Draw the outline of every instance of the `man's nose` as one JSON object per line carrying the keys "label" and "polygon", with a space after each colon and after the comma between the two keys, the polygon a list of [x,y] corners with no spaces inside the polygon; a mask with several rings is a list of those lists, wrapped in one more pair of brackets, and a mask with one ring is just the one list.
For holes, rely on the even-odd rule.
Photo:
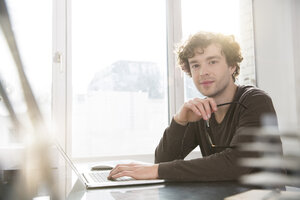
{"label": "man's nose", "polygon": [[201,76],[206,75],[210,74],[209,73],[209,70],[207,65],[205,64],[203,65],[202,65],[199,71],[199,72]]}

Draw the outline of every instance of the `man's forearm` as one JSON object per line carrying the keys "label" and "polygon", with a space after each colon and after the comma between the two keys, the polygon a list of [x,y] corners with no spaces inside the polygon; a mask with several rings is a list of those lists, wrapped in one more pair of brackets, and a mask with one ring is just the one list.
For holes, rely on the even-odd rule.
{"label": "man's forearm", "polygon": [[173,119],[170,125],[165,131],[161,140],[155,151],[155,163],[165,162],[170,161],[177,159],[181,159],[182,153],[182,141],[184,137],[184,134],[187,128],[186,126],[180,126],[182,125],[176,123]]}
{"label": "man's forearm", "polygon": [[186,121],[181,121],[178,116],[178,114],[173,117],[173,118],[175,122],[182,126],[185,126],[189,123]]}
{"label": "man's forearm", "polygon": [[227,152],[220,155],[214,155],[203,158],[201,158],[190,160],[177,160],[158,164],[158,174],[159,178],[177,181],[220,181],[237,180],[241,175],[250,173],[255,169],[251,168],[247,168],[239,166],[236,161],[237,157],[236,152]]}

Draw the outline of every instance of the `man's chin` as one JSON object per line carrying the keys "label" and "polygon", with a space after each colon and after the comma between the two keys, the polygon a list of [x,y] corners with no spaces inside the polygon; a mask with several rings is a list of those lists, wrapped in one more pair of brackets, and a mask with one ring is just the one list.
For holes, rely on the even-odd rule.
{"label": "man's chin", "polygon": [[212,98],[216,98],[214,97],[218,96],[218,92],[212,91],[205,91],[201,92],[200,90],[200,93],[204,96]]}
{"label": "man's chin", "polygon": [[201,88],[202,89],[198,89],[203,96],[210,97],[214,96],[214,92],[209,89],[205,89]]}

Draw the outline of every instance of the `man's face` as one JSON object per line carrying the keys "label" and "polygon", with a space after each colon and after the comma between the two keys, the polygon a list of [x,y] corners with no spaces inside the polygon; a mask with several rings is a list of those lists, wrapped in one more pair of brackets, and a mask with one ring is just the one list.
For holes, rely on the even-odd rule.
{"label": "man's face", "polygon": [[199,48],[195,49],[195,56],[188,59],[191,71],[193,81],[198,90],[204,95],[210,97],[216,97],[222,95],[223,93],[233,80],[232,75],[236,68],[237,67],[232,67],[227,64],[225,56],[221,52],[221,48],[216,44],[211,44],[204,49]]}

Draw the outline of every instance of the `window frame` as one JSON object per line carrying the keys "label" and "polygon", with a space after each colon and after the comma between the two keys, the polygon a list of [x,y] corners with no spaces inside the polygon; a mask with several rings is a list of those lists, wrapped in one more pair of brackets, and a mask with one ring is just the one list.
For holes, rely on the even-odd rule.
{"label": "window frame", "polygon": [[175,45],[181,41],[182,35],[181,11],[181,0],[167,0],[167,44],[167,50],[168,76],[169,80],[168,87],[169,111],[169,122],[172,118],[179,109],[184,102],[184,75],[180,68],[176,67],[177,63],[176,57],[174,53],[174,49]]}
{"label": "window frame", "polygon": [[71,147],[69,141],[69,129],[68,110],[71,105],[68,104],[69,96],[71,94],[70,87],[70,70],[71,68],[68,61],[69,61],[70,57],[68,41],[70,41],[69,29],[70,19],[67,15],[68,15],[70,8],[70,1],[66,0],[61,1],[59,0],[53,0],[53,29],[52,38],[53,42],[52,53],[53,60],[52,61],[52,130],[57,139],[61,145],[69,156],[71,152]]}

